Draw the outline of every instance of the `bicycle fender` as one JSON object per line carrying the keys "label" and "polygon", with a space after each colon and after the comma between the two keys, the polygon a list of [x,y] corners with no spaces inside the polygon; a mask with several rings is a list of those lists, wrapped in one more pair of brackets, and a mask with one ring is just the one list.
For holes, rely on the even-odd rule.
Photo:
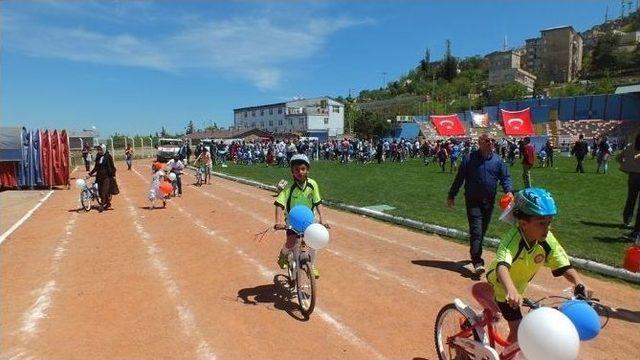
{"label": "bicycle fender", "polygon": [[[465,316],[471,325],[477,324],[477,319],[482,318],[482,314],[477,312],[472,308],[461,300],[457,298],[454,299],[454,304],[459,311]],[[484,327],[477,327],[476,331],[483,344],[488,344],[489,340]]]}

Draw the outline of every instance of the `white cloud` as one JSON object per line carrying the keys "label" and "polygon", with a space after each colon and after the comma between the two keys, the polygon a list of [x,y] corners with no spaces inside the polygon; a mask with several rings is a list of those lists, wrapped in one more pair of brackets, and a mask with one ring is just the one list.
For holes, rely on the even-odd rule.
{"label": "white cloud", "polygon": [[[174,73],[184,69],[205,69],[248,80],[261,89],[276,88],[281,82],[287,67],[293,62],[312,58],[325,48],[329,37],[336,32],[354,26],[364,24],[368,20],[355,20],[345,17],[333,19],[315,18],[302,19],[298,17],[294,21],[282,22],[265,14],[206,21],[192,19],[180,27],[169,28],[158,26],[157,35],[149,35],[149,31],[138,34],[133,33],[133,26],[126,31],[113,33],[112,27],[107,28],[110,32],[94,27],[90,29],[85,28],[46,24],[25,12],[16,14],[3,15],[5,49],[37,57],[56,58],[109,65],[136,66]],[[74,13],[73,8],[69,3],[54,3],[56,7]],[[74,12],[87,12],[85,7]],[[120,9],[118,15],[125,17]]]}

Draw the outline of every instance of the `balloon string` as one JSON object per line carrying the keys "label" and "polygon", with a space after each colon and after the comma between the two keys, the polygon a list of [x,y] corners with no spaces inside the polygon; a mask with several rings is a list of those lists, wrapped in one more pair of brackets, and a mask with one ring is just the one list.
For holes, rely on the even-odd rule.
{"label": "balloon string", "polygon": [[264,238],[268,232],[271,228],[272,227],[268,227],[263,231],[259,232],[255,234],[254,235],[254,241],[261,242]]}

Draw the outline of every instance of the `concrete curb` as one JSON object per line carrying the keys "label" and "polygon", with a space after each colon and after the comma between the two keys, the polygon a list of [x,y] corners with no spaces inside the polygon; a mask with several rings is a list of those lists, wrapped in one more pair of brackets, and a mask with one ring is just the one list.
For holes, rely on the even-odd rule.
{"label": "concrete curb", "polygon": [[[424,231],[448,237],[466,240],[469,235],[467,232],[438,225],[430,224],[407,218],[392,215],[377,211],[346,204],[328,201],[324,201],[323,204],[339,209],[393,223],[407,227]],[[636,283],[640,283],[640,273],[634,273],[624,269],[615,267],[590,260],[569,256],[572,265],[578,268]],[[275,192],[277,192],[276,186],[264,184],[257,181],[251,180],[213,171],[212,175]],[[499,239],[486,237],[484,243],[495,249],[499,244]]]}

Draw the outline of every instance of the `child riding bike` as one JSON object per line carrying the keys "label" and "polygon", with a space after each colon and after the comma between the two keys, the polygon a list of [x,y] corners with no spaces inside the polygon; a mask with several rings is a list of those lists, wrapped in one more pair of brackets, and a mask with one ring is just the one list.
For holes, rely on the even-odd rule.
{"label": "child riding bike", "polygon": [[555,277],[563,276],[587,296],[592,295],[582,281],[578,273],[572,267],[565,251],[550,230],[550,226],[553,218],[557,213],[555,202],[550,193],[542,188],[527,188],[516,193],[513,202],[500,218],[515,225],[501,239],[496,255],[487,272],[488,285],[475,287],[474,294],[485,307],[489,307],[499,311],[508,323],[510,332],[507,340],[511,343],[517,342],[517,329],[523,316],[520,309],[523,299],[523,295],[529,283],[543,264],[551,270]]}
{"label": "child riding bike", "polygon": [[[309,158],[303,154],[296,154],[291,157],[290,162],[290,167],[294,180],[280,192],[274,204],[276,208],[274,229],[278,230],[282,230],[286,229],[286,241],[281,250],[279,256],[277,263],[282,269],[286,269],[288,265],[287,255],[296,244],[297,237],[297,233],[286,226],[283,222],[283,209],[287,214],[295,205],[303,205],[316,210],[321,224],[328,227],[328,224],[324,222],[322,211],[321,198],[318,185],[314,180],[308,177],[310,166]],[[319,273],[315,263],[315,250],[311,249],[310,252],[312,264],[312,271],[316,279],[319,278]]]}

